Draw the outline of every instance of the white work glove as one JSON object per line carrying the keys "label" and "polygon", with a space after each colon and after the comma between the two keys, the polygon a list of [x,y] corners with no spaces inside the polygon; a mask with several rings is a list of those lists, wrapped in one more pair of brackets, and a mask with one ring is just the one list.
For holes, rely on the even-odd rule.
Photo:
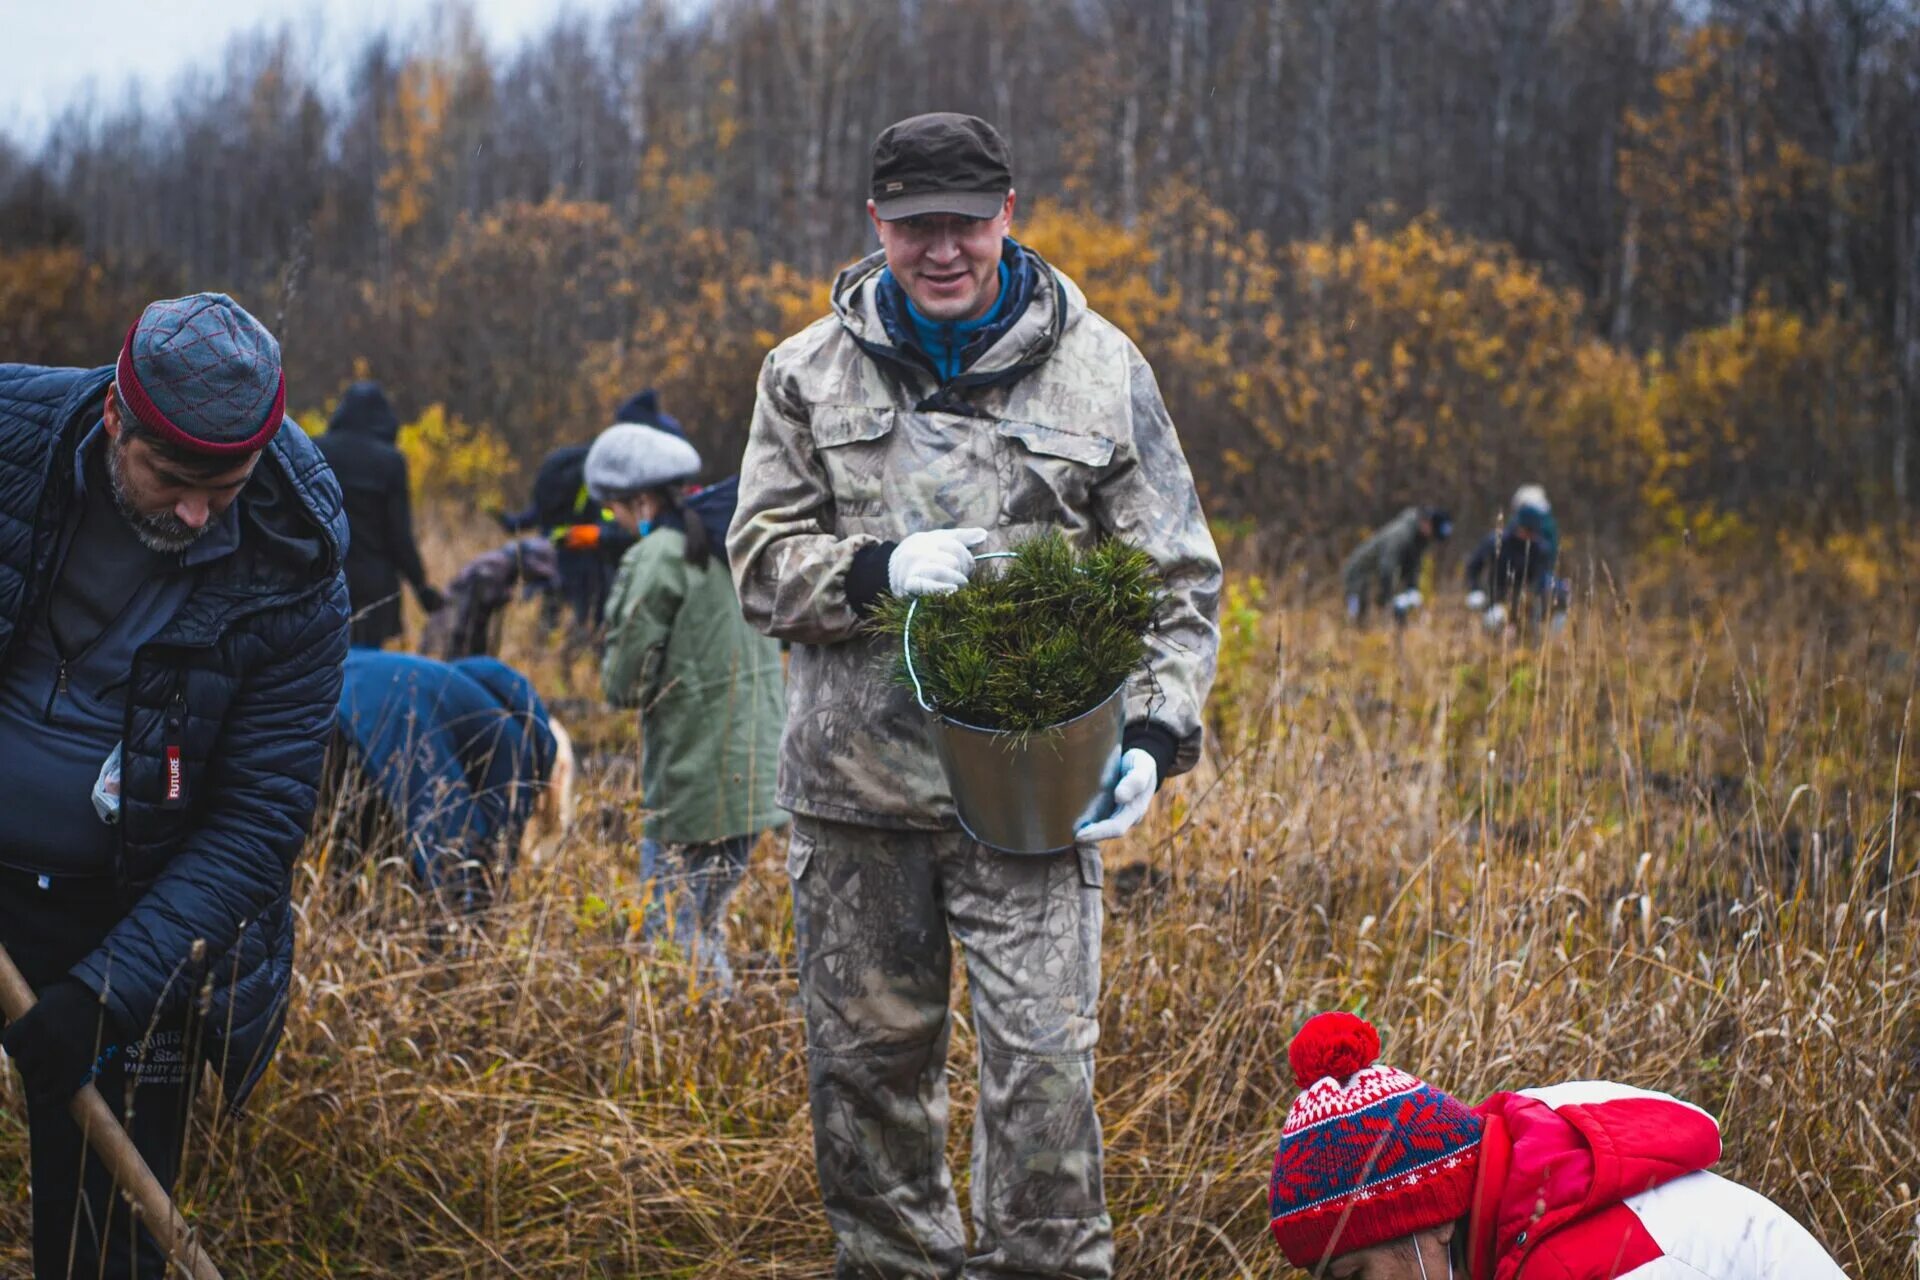
{"label": "white work glove", "polygon": [[1470,592],[1466,599],[1466,605],[1468,609],[1476,612],[1484,610],[1487,606],[1488,602],[1487,594],[1482,590],[1477,589]]}
{"label": "white work glove", "polygon": [[889,589],[897,596],[946,595],[958,590],[970,577],[976,563],[972,549],[986,540],[988,532],[980,528],[925,531],[910,535],[899,543],[888,560]]}
{"label": "white work glove", "polygon": [[1403,618],[1421,606],[1424,598],[1418,589],[1408,589],[1395,596],[1392,601],[1392,608],[1396,616]]}
{"label": "white work glove", "polygon": [[1105,819],[1083,826],[1077,833],[1078,840],[1089,844],[1117,838],[1139,823],[1150,806],[1158,786],[1158,767],[1153,755],[1145,750],[1136,748],[1126,751],[1120,763],[1121,772],[1113,791],[1115,811]]}
{"label": "white work glove", "polygon": [[1484,611],[1483,620],[1488,630],[1495,631],[1502,629],[1506,624],[1508,616],[1507,610],[1504,604],[1495,603]]}

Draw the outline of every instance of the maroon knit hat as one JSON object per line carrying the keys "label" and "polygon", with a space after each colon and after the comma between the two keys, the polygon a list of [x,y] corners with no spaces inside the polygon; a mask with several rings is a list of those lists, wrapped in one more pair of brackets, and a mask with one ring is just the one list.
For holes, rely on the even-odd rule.
{"label": "maroon knit hat", "polygon": [[1289,1047],[1289,1061],[1302,1092],[1290,1108],[1270,1179],[1270,1229],[1290,1262],[1301,1268],[1453,1221],[1468,1212],[1484,1123],[1458,1100],[1404,1072],[1377,1062],[1381,1042],[1373,1026],[1351,1013],[1329,1012],[1308,1019]]}
{"label": "maroon knit hat", "polygon": [[118,360],[115,383],[122,399],[142,425],[171,446],[201,455],[236,458],[262,449],[284,420],[285,386],[278,343],[262,324],[225,294],[202,293],[150,304],[129,331]]}

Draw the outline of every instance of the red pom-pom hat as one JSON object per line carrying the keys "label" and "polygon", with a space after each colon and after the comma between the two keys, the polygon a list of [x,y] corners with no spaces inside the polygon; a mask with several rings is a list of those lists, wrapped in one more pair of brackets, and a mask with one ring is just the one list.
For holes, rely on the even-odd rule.
{"label": "red pom-pom hat", "polygon": [[1269,1183],[1270,1228],[1290,1262],[1301,1267],[1441,1225],[1467,1213],[1483,1123],[1456,1099],[1395,1068],[1377,1062],[1381,1040],[1372,1025],[1350,1013],[1330,1012],[1309,1019],[1289,1046],[1289,1062],[1303,1091],[1290,1108]]}

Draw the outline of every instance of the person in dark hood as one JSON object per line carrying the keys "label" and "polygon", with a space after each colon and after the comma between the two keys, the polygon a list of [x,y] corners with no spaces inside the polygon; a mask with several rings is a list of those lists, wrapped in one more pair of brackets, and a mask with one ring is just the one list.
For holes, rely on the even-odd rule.
{"label": "person in dark hood", "polygon": [[285,416],[279,343],[255,318],[225,295],[205,293],[148,305],[112,363],[92,370],[0,364],[0,753],[7,766],[0,830],[0,940],[39,999],[0,1039],[26,1086],[34,1275],[161,1278],[169,1268],[152,1238],[136,1230],[105,1166],[90,1156],[66,1104],[92,1078],[163,1185],[174,1181],[202,1060],[220,1070],[228,1103],[238,1107],[266,1069],[284,1024],[293,962],[292,868],[307,835],[347,647],[348,607],[340,560],[347,534],[336,481],[305,434]]}
{"label": "person in dark hood", "polygon": [[346,561],[346,576],[353,617],[351,642],[354,646],[377,648],[402,632],[400,586],[403,579],[410,584],[421,607],[431,615],[445,605],[444,597],[428,581],[413,533],[407,462],[395,443],[401,424],[377,382],[357,382],[345,390],[317,447],[333,469],[344,494],[350,538]]}
{"label": "person in dark hood", "polygon": [[625,400],[615,413],[615,424],[633,424],[651,426],[685,440],[687,436],[682,424],[672,415],[661,409],[657,391],[653,388],[646,388]]}

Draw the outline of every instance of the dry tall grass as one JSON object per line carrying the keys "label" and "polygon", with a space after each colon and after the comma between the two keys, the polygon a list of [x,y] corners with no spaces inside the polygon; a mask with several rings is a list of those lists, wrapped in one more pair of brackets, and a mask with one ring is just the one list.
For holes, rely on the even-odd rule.
{"label": "dry tall grass", "polygon": [[[1243,577],[1228,604],[1218,749],[1202,772],[1169,788],[1145,832],[1109,849],[1101,1099],[1123,1277],[1266,1277],[1286,1270],[1264,1233],[1264,1176],[1291,1088],[1283,1047],[1294,1026],[1322,1007],[1360,1008],[1384,1028],[1390,1059],[1472,1100],[1494,1089],[1600,1075],[1673,1092],[1712,1109],[1728,1136],[1723,1168],[1805,1219],[1855,1277],[1913,1275],[1920,1175],[1920,925],[1914,914],[1920,795],[1912,753],[1915,603],[1830,611],[1808,596],[1764,605],[1749,583],[1650,615],[1603,593],[1586,602],[1568,635],[1543,645],[1488,639],[1445,608],[1400,635],[1348,631],[1324,601],[1260,600]],[[623,937],[621,904],[636,891],[630,725],[597,713],[576,723],[586,784],[575,831],[514,879],[509,901],[451,952],[436,952],[395,868],[343,868],[313,849],[295,885],[304,925],[290,1034],[248,1120],[200,1127],[183,1197],[230,1276],[825,1277],[831,1246],[814,1194],[787,892],[773,841],[763,843],[732,928],[746,990],[731,1006],[700,1002],[672,957],[646,956]],[[519,625],[510,652],[562,703],[592,690],[590,658],[562,658]],[[17,1093],[5,1100],[7,1270],[24,1270],[24,1139]],[[953,1166],[963,1182],[975,1055],[963,1005],[953,1050]]]}

